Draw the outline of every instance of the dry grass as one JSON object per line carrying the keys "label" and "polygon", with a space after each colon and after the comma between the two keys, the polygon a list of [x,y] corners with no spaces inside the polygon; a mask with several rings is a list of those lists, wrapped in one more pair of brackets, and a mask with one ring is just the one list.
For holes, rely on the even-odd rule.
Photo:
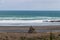
{"label": "dry grass", "polygon": [[[45,33],[22,33],[10,32],[2,32],[4,33],[0,33],[0,40],[50,40],[50,33],[49,32]],[[60,40],[60,32],[53,32],[52,35],[52,39],[55,40]]]}

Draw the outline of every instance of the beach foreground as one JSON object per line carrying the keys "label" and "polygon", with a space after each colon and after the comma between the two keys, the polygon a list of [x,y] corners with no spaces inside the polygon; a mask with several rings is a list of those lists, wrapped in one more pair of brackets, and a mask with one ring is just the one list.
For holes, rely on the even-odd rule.
{"label": "beach foreground", "polygon": [[60,40],[60,32],[51,32],[53,33],[48,32],[38,33],[25,33],[13,32],[1,32],[0,35],[0,40],[52,40],[50,39],[55,40]]}
{"label": "beach foreground", "polygon": [[[60,40],[60,26],[0,26],[0,40]],[[31,33],[28,33],[28,31],[30,27],[33,27],[35,30],[35,32]],[[39,31],[36,31],[37,29]],[[46,29],[47,31],[45,31]],[[27,31],[26,32],[26,30],[27,30]],[[48,30],[49,30],[50,31],[48,31]],[[54,31],[53,32],[53,30],[54,30]],[[59,30],[59,31],[58,32],[58,30]]]}

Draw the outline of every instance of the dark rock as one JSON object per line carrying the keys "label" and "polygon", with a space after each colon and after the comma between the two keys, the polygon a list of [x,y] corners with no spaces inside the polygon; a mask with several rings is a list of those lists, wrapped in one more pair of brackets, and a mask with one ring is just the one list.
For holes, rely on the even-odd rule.
{"label": "dark rock", "polygon": [[35,29],[31,26],[28,31],[28,33],[34,33],[35,31]]}

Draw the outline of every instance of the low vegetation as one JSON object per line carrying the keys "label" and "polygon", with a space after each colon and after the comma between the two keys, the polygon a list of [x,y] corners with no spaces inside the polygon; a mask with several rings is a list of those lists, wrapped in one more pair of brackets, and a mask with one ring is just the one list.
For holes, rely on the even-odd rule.
{"label": "low vegetation", "polygon": [[11,33],[7,32],[9,33],[5,32],[7,33],[0,33],[0,40],[60,40],[60,32],[53,32],[51,33],[52,32],[42,33],[18,33],[12,32],[14,33],[9,32]]}

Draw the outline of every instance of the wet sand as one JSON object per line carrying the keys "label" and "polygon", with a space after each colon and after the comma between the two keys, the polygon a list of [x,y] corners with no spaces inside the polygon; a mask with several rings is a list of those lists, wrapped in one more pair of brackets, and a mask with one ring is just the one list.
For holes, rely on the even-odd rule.
{"label": "wet sand", "polygon": [[[15,30],[19,29],[20,31],[20,29],[24,30],[28,30],[30,28],[28,27],[32,27],[30,26],[0,26],[0,30]],[[60,30],[60,26],[31,26],[36,29],[52,29],[55,30],[53,29]]]}
{"label": "wet sand", "polygon": [[[0,32],[2,32],[3,31],[4,32],[6,30],[6,32],[9,32],[9,31],[11,32],[12,31],[12,32],[16,32],[16,30],[19,32],[19,31],[22,31],[22,30],[25,31],[26,29],[27,31],[29,30],[29,27],[31,27],[31,26],[0,26]],[[60,30],[60,26],[32,26],[35,30]],[[14,31],[15,30],[15,31]]]}

